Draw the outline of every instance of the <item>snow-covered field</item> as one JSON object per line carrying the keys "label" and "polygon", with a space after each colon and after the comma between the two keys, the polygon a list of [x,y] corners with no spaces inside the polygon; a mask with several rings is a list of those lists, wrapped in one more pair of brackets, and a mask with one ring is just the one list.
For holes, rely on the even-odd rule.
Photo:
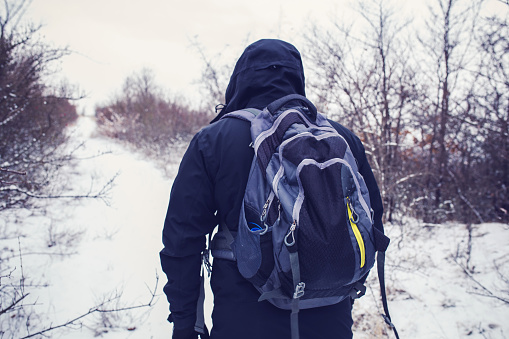
{"label": "snow-covered field", "polygon": [[[0,214],[0,228],[6,236],[0,239],[2,258],[12,257],[9,262],[15,270],[10,277],[0,280],[3,285],[18,283],[21,272],[25,278],[25,291],[30,294],[23,300],[26,310],[32,310],[30,322],[37,330],[57,326],[86,313],[92,308],[112,298],[102,309],[130,308],[149,303],[157,281],[153,307],[142,307],[120,312],[93,313],[70,326],[47,332],[52,338],[92,338],[99,335],[106,339],[129,338],[171,338],[172,326],[166,320],[168,307],[162,288],[166,279],[160,268],[158,252],[161,248],[161,233],[172,180],[177,170],[180,152],[175,152],[175,160],[163,170],[142,156],[115,142],[96,136],[92,117],[80,117],[74,135],[76,142],[82,140],[87,142],[79,152],[84,159],[68,175],[66,185],[74,192],[96,190],[118,173],[110,194],[110,207],[97,198],[76,201],[48,200],[39,203],[49,205],[45,214],[25,210]],[[491,223],[472,226],[470,234],[466,225],[453,224],[439,225],[425,225],[410,219],[398,225],[386,225],[386,231],[392,240],[386,259],[387,286],[391,316],[402,338],[509,338],[509,225]],[[379,315],[381,307],[376,276],[374,271],[369,278],[370,287],[365,297],[356,302],[354,308],[355,338],[393,337]],[[212,299],[209,293],[206,312],[210,315]],[[28,335],[23,326],[14,337]],[[101,152],[107,154],[89,158]]]}

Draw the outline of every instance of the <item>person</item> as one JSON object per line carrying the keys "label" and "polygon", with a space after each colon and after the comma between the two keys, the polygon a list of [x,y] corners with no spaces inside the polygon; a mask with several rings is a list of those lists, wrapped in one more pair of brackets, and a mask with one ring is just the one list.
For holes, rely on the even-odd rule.
{"label": "person", "polygon": [[[195,328],[197,302],[200,292],[201,253],[206,248],[206,235],[211,233],[216,226],[224,223],[231,231],[235,232],[254,151],[251,146],[250,123],[239,119],[220,119],[224,114],[246,108],[262,109],[275,100],[289,94],[305,95],[305,78],[300,52],[292,45],[281,40],[265,39],[249,45],[237,61],[225,94],[225,106],[212,123],[198,132],[192,140],[182,160],[171,190],[169,204],[163,230],[163,249],[160,253],[162,267],[169,280],[163,289],[167,296],[171,313],[168,320],[173,323],[173,339],[199,338]],[[210,339],[260,339],[279,339],[290,338],[290,311],[277,308],[267,301],[258,302],[259,292],[241,276],[234,261],[214,258],[211,279],[211,286],[214,298]],[[352,338],[352,301],[348,298],[341,302],[330,306],[301,310],[299,316],[301,338],[308,339],[326,338]],[[378,187],[366,157],[363,145],[358,137],[337,122],[331,122],[333,126],[347,141],[358,163],[359,171],[363,176],[368,188],[376,227],[382,227],[383,208]]]}

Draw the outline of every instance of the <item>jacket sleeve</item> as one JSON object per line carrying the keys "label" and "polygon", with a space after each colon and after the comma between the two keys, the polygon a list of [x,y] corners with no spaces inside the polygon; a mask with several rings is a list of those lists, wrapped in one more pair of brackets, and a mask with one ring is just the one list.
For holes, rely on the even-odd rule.
{"label": "jacket sleeve", "polygon": [[205,235],[213,230],[217,224],[214,201],[214,188],[213,181],[208,173],[203,151],[207,146],[199,132],[191,142],[181,162],[179,170],[172,187],[163,232],[163,243],[164,247],[160,254],[162,268],[168,279],[164,291],[170,304],[171,314],[168,321],[174,322],[174,328],[184,329],[193,326],[196,320],[196,309],[200,286],[201,253],[205,247]]}

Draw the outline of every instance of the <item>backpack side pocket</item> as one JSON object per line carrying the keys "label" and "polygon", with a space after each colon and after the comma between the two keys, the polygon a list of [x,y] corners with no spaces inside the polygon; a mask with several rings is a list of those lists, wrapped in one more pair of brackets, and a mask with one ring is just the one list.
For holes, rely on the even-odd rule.
{"label": "backpack side pocket", "polygon": [[234,242],[233,247],[237,260],[237,265],[242,276],[256,286],[259,287],[263,286],[272,272],[274,267],[274,260],[272,238],[272,228],[266,224],[259,221],[261,216],[255,209],[244,203],[241,213],[241,217],[237,237]]}

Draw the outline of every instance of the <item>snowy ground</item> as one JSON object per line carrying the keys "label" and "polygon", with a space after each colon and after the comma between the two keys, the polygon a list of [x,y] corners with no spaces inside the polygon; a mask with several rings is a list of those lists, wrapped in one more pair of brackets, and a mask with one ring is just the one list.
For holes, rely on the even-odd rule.
{"label": "snowy ground", "polygon": [[[386,231],[393,240],[386,261],[387,291],[391,316],[402,338],[505,338],[509,337],[509,238],[509,225],[491,223],[473,226],[470,245],[467,227],[463,225],[453,224],[430,226],[426,227],[412,220],[401,227],[388,226]],[[372,273],[370,277],[373,292],[361,299],[355,313],[359,322],[356,338],[366,338],[381,337],[386,329],[381,320],[370,330],[377,313],[381,313],[377,287],[376,274]]]}
{"label": "snowy ground", "polygon": [[[160,268],[158,253],[161,248],[161,232],[172,181],[178,166],[179,153],[165,171],[117,143],[95,136],[93,118],[81,117],[74,138],[87,141],[80,153],[84,158],[104,151],[108,154],[81,161],[79,166],[70,172],[67,185],[75,191],[97,188],[119,172],[110,195],[111,207],[96,199],[69,202],[53,200],[42,202],[51,206],[45,214],[22,211],[0,215],[0,230],[15,236],[0,239],[1,258],[12,257],[9,262],[17,269],[8,280],[2,279],[3,284],[15,283],[22,266],[29,296],[23,301],[27,309],[34,310],[30,321],[39,329],[58,325],[86,313],[91,308],[110,298],[117,296],[106,308],[123,308],[147,304],[159,276],[154,306],[113,313],[95,313],[81,319],[81,325],[47,332],[52,338],[92,338],[99,335],[106,339],[129,338],[171,338],[172,327],[166,321],[168,305],[161,290],[166,279]],[[509,225],[491,223],[473,226],[470,237],[466,226],[454,224],[425,226],[412,219],[400,225],[386,225],[386,231],[392,240],[387,257],[386,273],[390,312],[402,338],[505,338],[509,333]],[[367,295],[354,304],[355,338],[373,338],[386,337],[387,329],[381,318],[376,276],[374,271],[369,280],[370,286]],[[209,294],[206,313],[210,315],[212,302]],[[23,327],[15,338],[27,335]]]}

